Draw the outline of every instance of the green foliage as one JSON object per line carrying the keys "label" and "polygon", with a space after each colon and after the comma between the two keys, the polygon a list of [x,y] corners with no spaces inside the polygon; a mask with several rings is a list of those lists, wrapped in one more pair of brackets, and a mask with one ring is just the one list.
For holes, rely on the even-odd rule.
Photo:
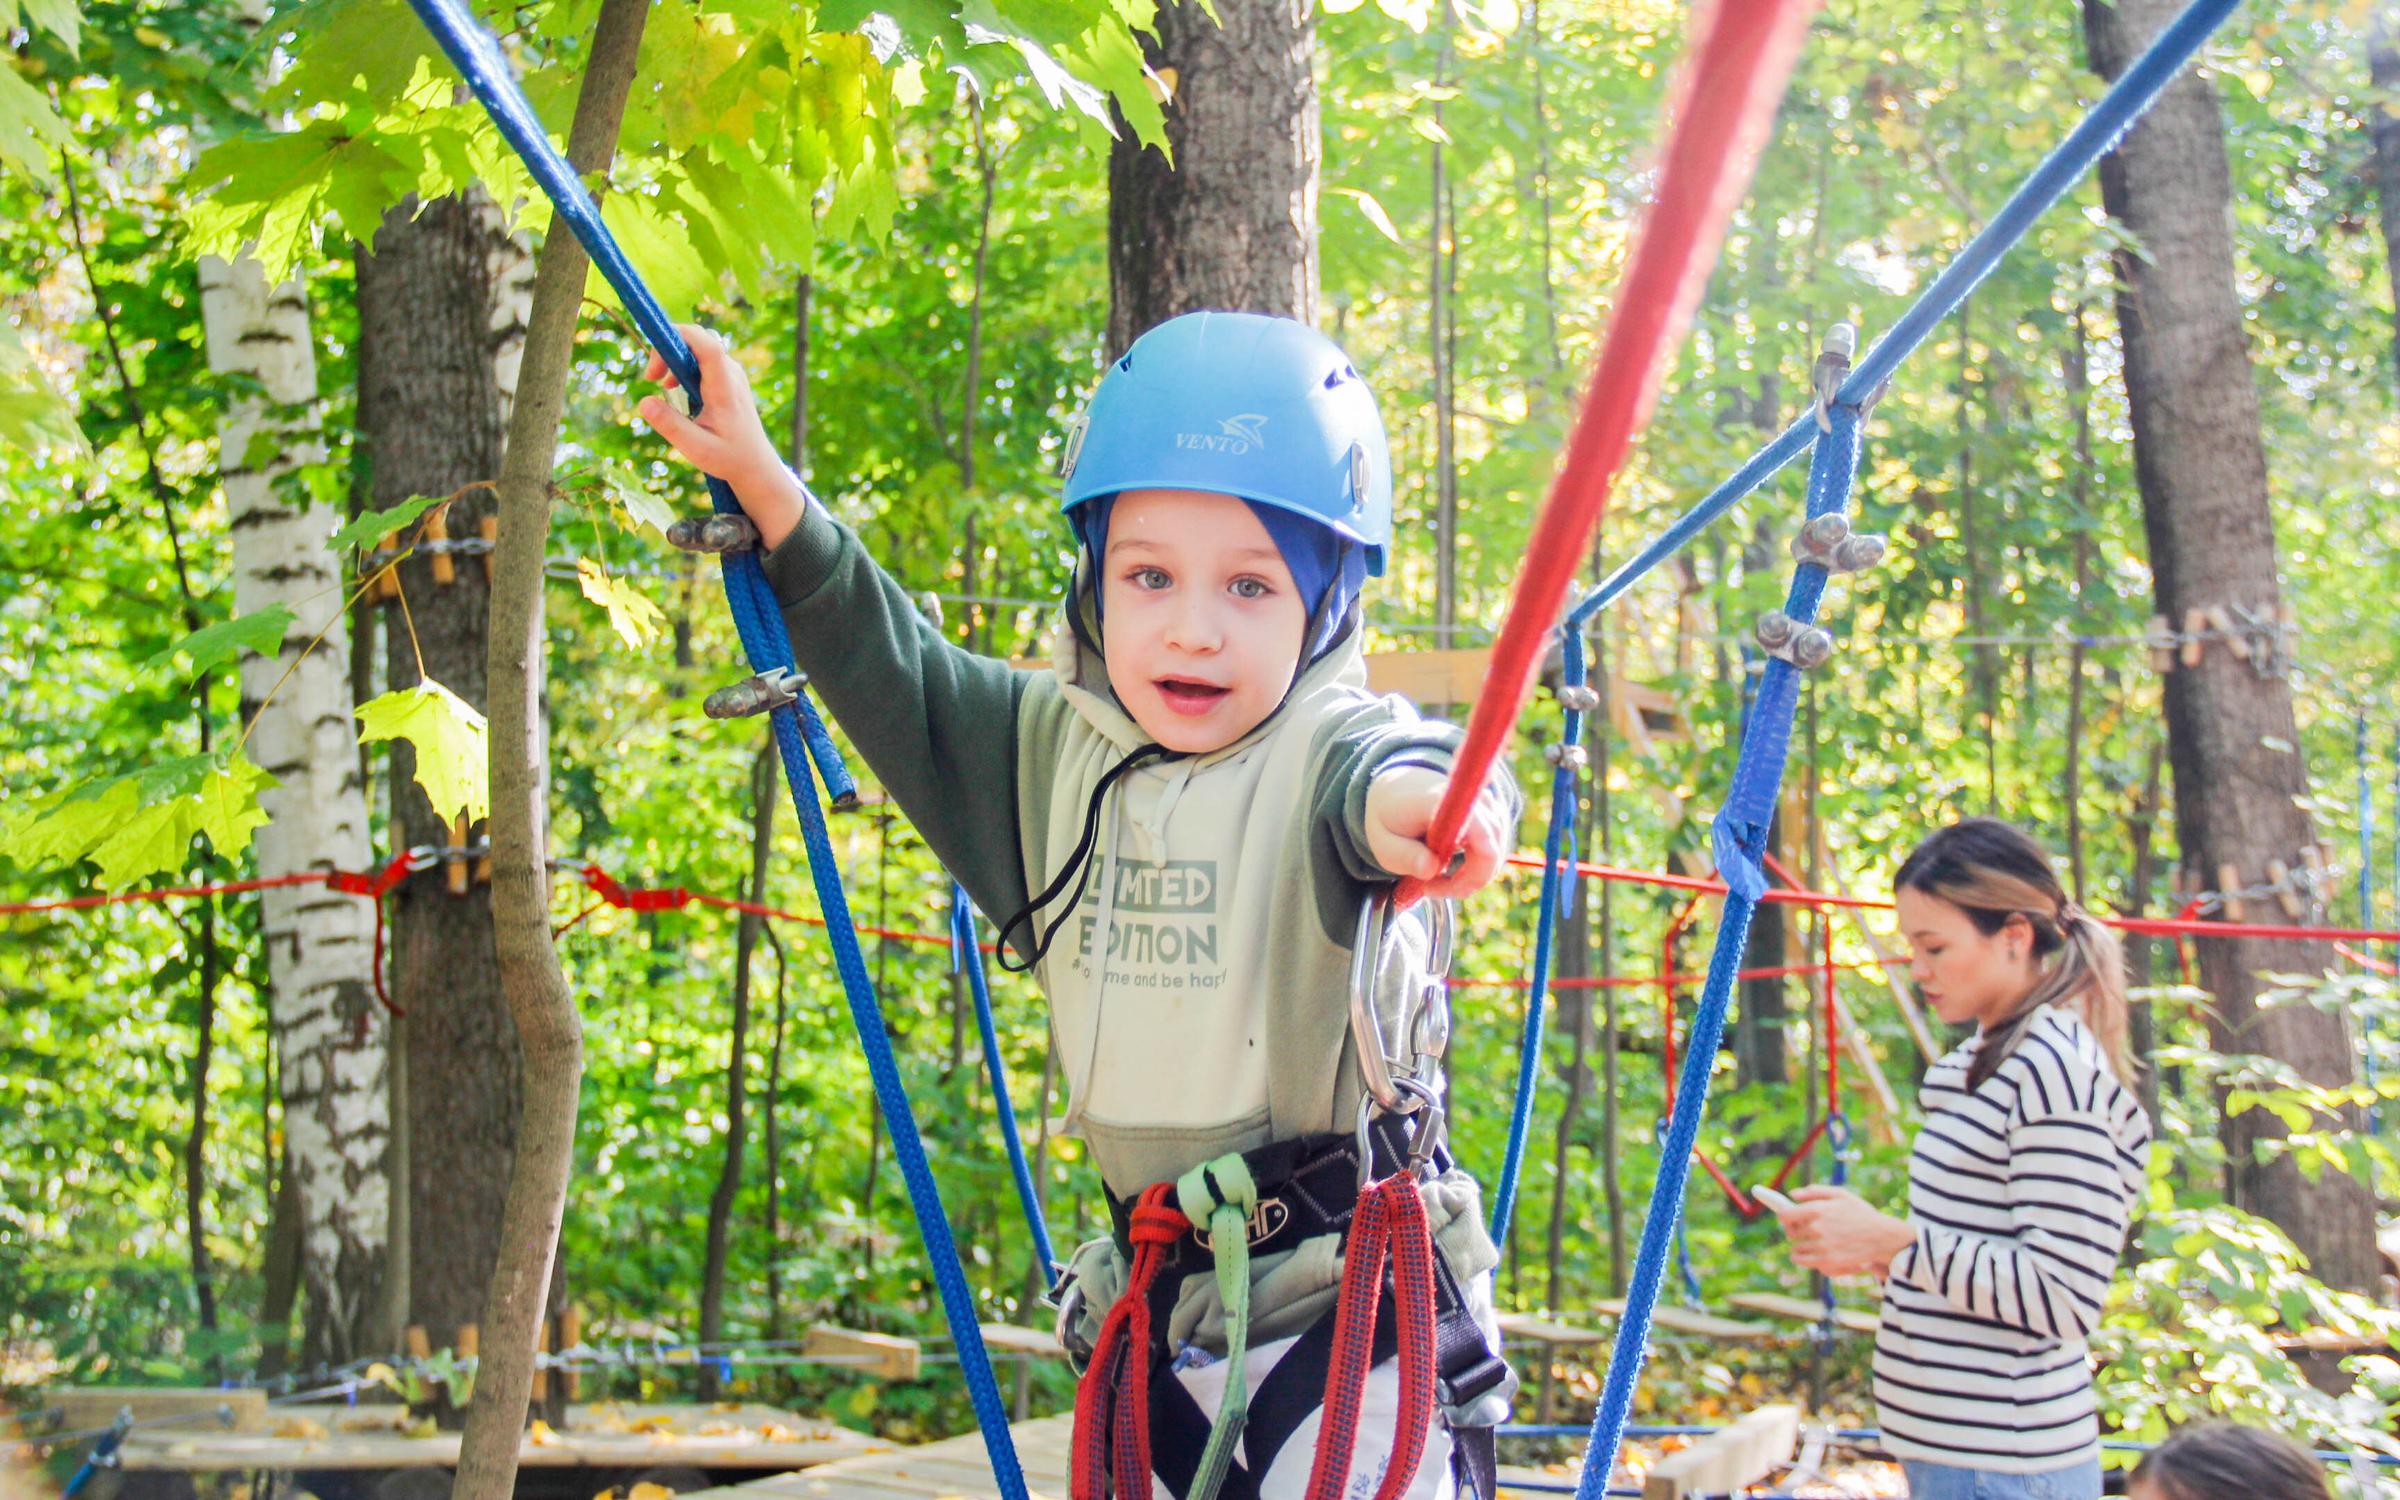
{"label": "green foliage", "polygon": [[93,860],[102,885],[121,888],[152,874],[181,870],[188,858],[194,838],[205,836],[214,848],[231,856],[246,848],[251,832],[267,820],[257,798],[274,779],[234,750],[156,761],[130,773],[93,780],[39,802],[0,833],[0,853],[30,867]]}
{"label": "green foliage", "polygon": [[436,810],[446,819],[488,817],[490,810],[487,725],[484,716],[440,683],[427,679],[409,688],[392,690],[357,706],[361,743],[408,740],[414,749],[415,779]]}

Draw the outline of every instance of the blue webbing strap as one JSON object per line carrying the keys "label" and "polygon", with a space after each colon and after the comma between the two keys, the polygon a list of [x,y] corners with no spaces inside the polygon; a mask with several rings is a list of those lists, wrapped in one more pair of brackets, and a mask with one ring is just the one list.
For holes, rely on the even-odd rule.
{"label": "blue webbing strap", "polygon": [[[1710,1081],[1754,914],[1765,885],[1762,860],[1767,823],[1782,776],[1798,689],[1799,669],[1779,657],[1767,663],[1726,806],[1717,819],[1713,839],[1718,868],[1730,887],[1706,982],[1688,1038],[1675,1107],[1661,1141],[1659,1168],[1577,1492],[1585,1500],[1598,1500],[1613,1469],[1647,1347],[1670,1244],[1676,1233]],[[1830,430],[1817,445],[1809,482],[1808,516],[1843,511],[1856,469],[1861,413],[1855,405],[1837,404],[1830,409]],[[1828,575],[1821,565],[1803,562],[1797,570],[1784,609],[1802,627],[1814,623]]]}
{"label": "blue webbing strap", "polygon": [[[1008,1500],[1022,1500],[1028,1494],[995,1375],[979,1327],[977,1301],[964,1273],[857,939],[811,764],[835,797],[854,796],[854,786],[820,718],[804,697],[773,710],[771,721],[796,806],[812,878],[837,966],[907,1190],[1001,1493]],[[556,208],[557,220],[570,228],[687,393],[697,415],[701,380],[690,349],[607,230],[595,203],[533,115],[493,37],[454,0],[411,0],[413,7]],[[793,667],[793,657],[783,621],[756,555],[742,552],[723,555],[724,588],[750,664],[757,673]],[[740,509],[728,486],[712,477],[707,486],[717,513],[732,514]]]}
{"label": "blue webbing strap", "polygon": [[994,1097],[997,1127],[1004,1141],[1016,1188],[1046,1286],[1059,1272],[1036,1181],[1024,1149],[1008,1085],[1005,1062],[999,1043],[987,972],[978,943],[975,909],[963,887],[952,883],[952,958],[954,971],[964,969],[972,993],[986,1067]]}
{"label": "blue webbing strap", "polygon": [[[1607,1487],[1643,1360],[1674,1219],[1678,1218],[1711,1070],[1752,918],[1766,885],[1759,855],[1782,775],[1797,693],[1795,672],[1781,659],[1770,661],[1713,842],[1720,873],[1730,888],[1654,1189],[1626,1312],[1622,1319],[1576,1493],[1593,1500]],[[2195,0],[2154,40],[1947,269],[1851,370],[1830,405],[1824,425],[1810,412],[1736,476],[1753,488],[1812,441],[1819,445],[1808,488],[1809,515],[1842,506],[1855,474],[1860,414],[1903,359],[1988,275],[2000,257],[2122,137],[2232,10],[2237,0]],[[1825,581],[1824,569],[1806,563],[1797,570],[1785,612],[1803,625],[1813,621]],[[1676,524],[1687,536],[1737,499],[1748,490],[1729,482]],[[1569,615],[1575,624],[1631,584],[1622,569]]]}
{"label": "blue webbing strap", "polygon": [[1504,1245],[1518,1190],[1537,1090],[1556,926],[1572,860],[1571,841],[1576,809],[1583,712],[1572,704],[1587,683],[1583,644],[1578,631],[1562,631],[1563,664],[1562,698],[1571,704],[1564,711],[1551,792],[1551,810],[1544,846],[1544,865],[1537,908],[1534,958],[1520,1040],[1519,1065],[1510,1128],[1502,1169],[1494,1189],[1488,1230],[1494,1243]]}
{"label": "blue webbing strap", "polygon": [[[1867,405],[1904,359],[1986,278],[2005,253],[2116,144],[2231,12],[2238,0],[2194,0],[2124,72],[2077,127],[2039,164],[1989,222],[1858,362],[1840,387],[1837,402]],[[1822,430],[1813,411],[1802,416],[1625,565],[1610,575],[1569,614],[1570,628],[1581,624],[1817,440]]]}

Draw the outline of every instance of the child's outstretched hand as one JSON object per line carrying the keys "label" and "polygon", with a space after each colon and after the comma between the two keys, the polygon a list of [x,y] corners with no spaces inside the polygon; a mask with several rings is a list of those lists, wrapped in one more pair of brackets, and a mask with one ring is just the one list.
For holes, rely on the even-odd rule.
{"label": "child's outstretched hand", "polygon": [[1364,810],[1369,853],[1381,867],[1399,877],[1419,879],[1427,896],[1457,899],[1470,895],[1490,882],[1497,872],[1513,830],[1501,797],[1488,788],[1476,799],[1461,835],[1460,859],[1445,872],[1444,863],[1424,840],[1449,783],[1447,774],[1418,766],[1401,766],[1377,774],[1368,787]]}
{"label": "child's outstretched hand", "polygon": [[[802,517],[807,499],[766,435],[744,371],[718,336],[694,324],[678,324],[699,366],[703,400],[702,414],[695,419],[662,394],[642,398],[637,414],[685,458],[707,474],[728,483],[769,549],[781,543]],[[671,390],[680,384],[655,352],[643,376]]]}

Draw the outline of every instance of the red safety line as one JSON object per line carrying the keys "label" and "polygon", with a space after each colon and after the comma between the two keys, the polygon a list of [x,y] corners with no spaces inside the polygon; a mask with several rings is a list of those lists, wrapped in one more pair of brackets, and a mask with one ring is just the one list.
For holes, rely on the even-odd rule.
{"label": "red safety line", "polygon": [[327,884],[336,872],[312,871],[273,877],[261,877],[208,885],[177,887],[0,904],[0,916],[92,909],[130,902],[202,897],[312,884]]}
{"label": "red safety line", "polygon": [[2400,974],[2400,966],[2378,959],[2340,942],[2335,942],[2335,949],[2341,956],[2374,972],[2388,976]]}
{"label": "red safety line", "polygon": [[1658,399],[1668,363],[1707,282],[1735,204],[1744,193],[1814,8],[1813,0],[1719,0],[1696,15],[1670,110],[1674,122],[1660,161],[1657,192],[1641,224],[1562,466],[1527,545],[1522,572],[1428,842],[1443,855],[1456,850],[1472,806],[1531,694],[1533,679],[1570,584],[1605,513],[1611,485]]}

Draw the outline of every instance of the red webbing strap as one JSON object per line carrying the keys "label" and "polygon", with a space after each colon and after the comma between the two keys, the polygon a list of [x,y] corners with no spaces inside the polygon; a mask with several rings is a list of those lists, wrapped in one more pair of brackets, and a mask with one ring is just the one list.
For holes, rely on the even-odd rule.
{"label": "red webbing strap", "polygon": [[1672,104],[1673,127],[1661,157],[1657,191],[1640,228],[1561,468],[1527,546],[1521,575],[1445,796],[1428,832],[1430,846],[1443,856],[1455,850],[1473,803],[1526,703],[1543,650],[1573,577],[1605,512],[1611,484],[1655,405],[1671,355],[1705,286],[1733,209],[1744,191],[1799,48],[1815,0],[1716,0],[1698,12]]}
{"label": "red webbing strap", "polygon": [[1158,1182],[1143,1190],[1131,1215],[1132,1262],[1125,1288],[1104,1319],[1076,1397],[1071,1470],[1071,1500],[1108,1500],[1113,1476],[1115,1500],[1147,1500],[1152,1494],[1149,1431],[1149,1379],[1152,1332],[1150,1296],[1167,1260],[1167,1250],[1192,1228],[1189,1221],[1172,1203],[1176,1185]]}
{"label": "red webbing strap", "polygon": [[1387,1257],[1392,1267],[1397,1303],[1399,1411],[1392,1452],[1374,1500],[1398,1500],[1415,1478],[1434,1413],[1435,1333],[1435,1281],[1430,1234],[1415,1179],[1405,1168],[1362,1193],[1347,1241],[1330,1360],[1306,1500],[1345,1500],[1359,1430]]}

